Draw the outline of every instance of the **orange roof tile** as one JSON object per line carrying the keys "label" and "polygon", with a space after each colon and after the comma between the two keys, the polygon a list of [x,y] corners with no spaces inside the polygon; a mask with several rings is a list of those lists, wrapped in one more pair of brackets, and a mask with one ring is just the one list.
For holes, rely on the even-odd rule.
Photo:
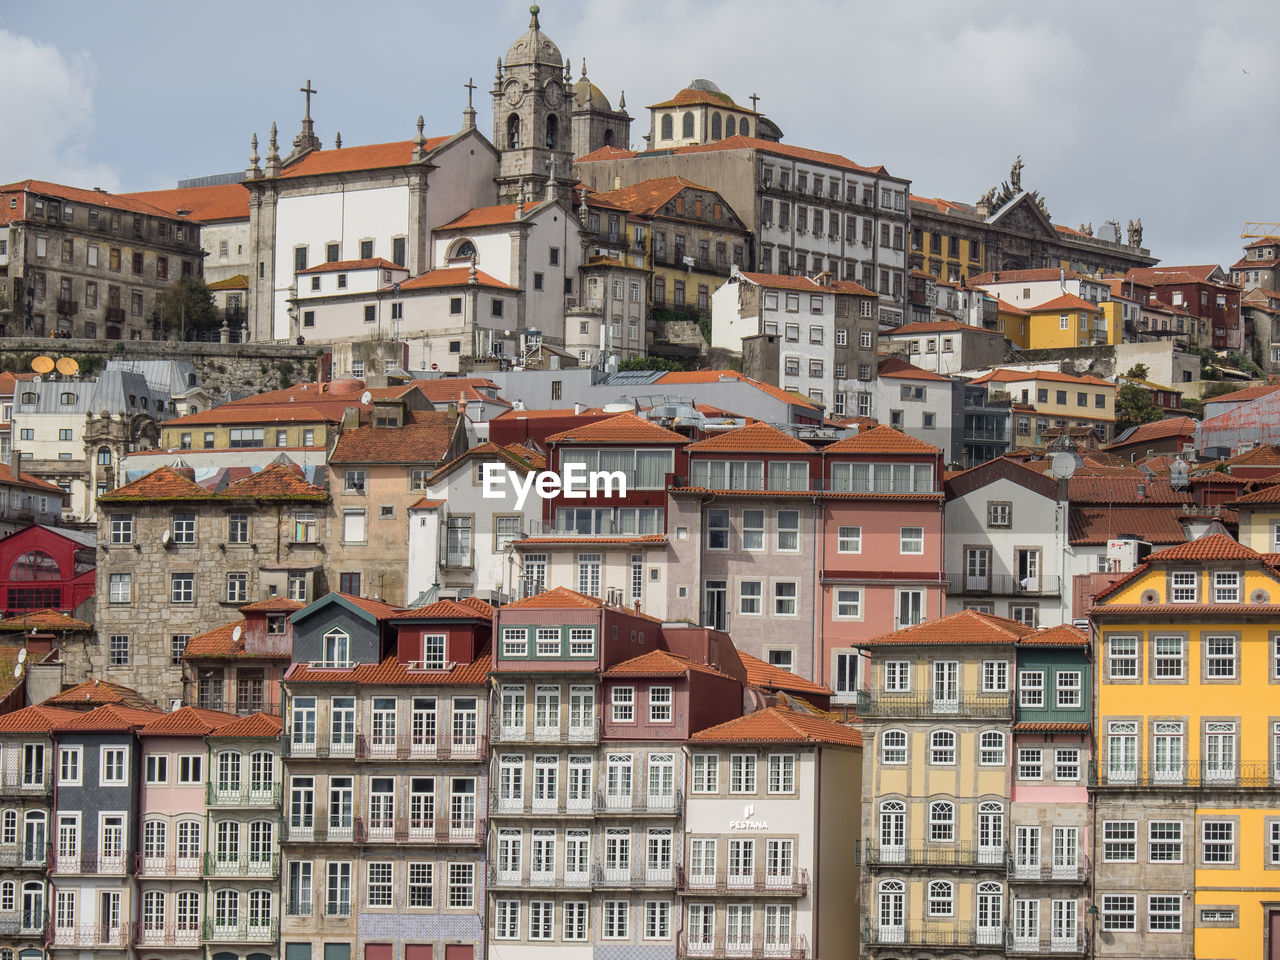
{"label": "orange roof tile", "polygon": [[921,454],[936,455],[941,452],[939,448],[901,432],[887,425],[878,425],[835,442],[824,448],[826,454],[858,453],[875,454]]}
{"label": "orange roof tile", "polygon": [[1114,388],[1114,383],[1091,376],[1085,376],[1079,377],[1065,374],[1055,371],[1037,370],[1033,371],[1022,371],[999,368],[971,380],[972,383],[999,382],[1015,382],[1039,380],[1105,386]]}
{"label": "orange roof tile", "polygon": [[172,216],[188,217],[193,220],[203,222],[249,219],[249,191],[240,183],[230,184],[128,193],[118,195],[124,198],[137,200],[166,211]]}
{"label": "orange roof tile", "polygon": [[1280,384],[1261,384],[1244,388],[1233,392],[1212,397],[1205,400],[1205,404],[1227,402],[1243,402],[1255,400],[1280,390]]}
{"label": "orange roof tile", "polygon": [[1063,278],[1072,280],[1089,279],[1073,270],[1067,269],[1064,274],[1057,266],[1050,268],[1037,268],[1017,270],[1002,270],[995,272],[986,272],[970,278],[970,286],[983,286],[1001,283],[1021,283],[1043,281],[1055,281]]}
{"label": "orange roof tile", "polygon": [[1148,477],[1138,471],[1126,471],[1122,474],[1088,475],[1077,474],[1068,480],[1068,496],[1073,508],[1078,504],[1123,504],[1131,506],[1190,503],[1192,498],[1188,491],[1173,490],[1167,477],[1154,476]]}
{"label": "orange roof tile", "polygon": [[1080,646],[1087,647],[1091,641],[1089,635],[1069,624],[1063,624],[1057,626],[1040,628],[1036,632],[1023,637],[1017,643],[1022,646]]}
{"label": "orange roof tile", "polygon": [[805,397],[731,370],[699,370],[697,371],[676,371],[666,373],[655,382],[665,385],[671,385],[689,383],[709,383],[735,381],[747,383],[777,399],[789,404],[820,410],[820,405]]}
{"label": "orange roof tile", "polygon": [[300,601],[281,596],[276,596],[240,606],[239,610],[243,613],[261,613],[276,612],[291,613],[304,608],[306,604]]}
{"label": "orange roof tile", "polygon": [[769,707],[694,733],[690,739],[700,744],[756,744],[773,743],[824,744],[838,746],[861,747],[863,734],[857,729],[807,714],[780,707]]}
{"label": "orange roof tile", "polygon": [[927,321],[908,323],[886,331],[881,335],[890,338],[901,335],[911,335],[948,332],[955,333],[978,333],[990,335],[1000,335],[998,331],[963,323],[953,319],[946,319],[935,321]]}
{"label": "orange roof tile", "polygon": [[86,621],[70,617],[54,609],[46,608],[39,610],[26,612],[0,621],[0,631],[19,631],[26,632],[33,629],[40,631],[75,632],[85,632],[93,630],[93,624]]}
{"label": "orange roof tile", "polygon": [[461,601],[443,599],[422,607],[409,608],[401,611],[392,617],[397,620],[438,619],[461,619],[492,620],[496,609],[478,598],[467,598]]}
{"label": "orange roof tile", "polygon": [[437,670],[410,669],[409,664],[398,662],[395,656],[389,656],[380,663],[362,664],[350,669],[313,668],[303,663],[294,664],[285,676],[290,683],[325,683],[391,685],[456,685],[477,686],[486,684],[491,666],[491,658],[487,647],[472,663],[458,664],[451,669]]}
{"label": "orange roof tile", "polygon": [[1201,561],[1242,560],[1263,561],[1262,555],[1222,533],[1207,535],[1176,546],[1153,552],[1147,562],[1171,563],[1196,560]]}
{"label": "orange roof tile", "polygon": [[706,90],[691,88],[684,88],[677,92],[671,99],[651,105],[646,109],[657,109],[693,105],[708,105],[724,108],[730,108],[749,115],[760,116],[757,111],[738,105],[729,95],[720,91]]}
{"label": "orange roof tile", "polygon": [[44,704],[31,706],[0,716],[0,733],[49,733],[56,724],[71,720],[81,715],[79,712],[51,707]]}
{"label": "orange roof tile", "polygon": [[1186,542],[1185,530],[1179,521],[1182,509],[1178,506],[1131,506],[1127,504],[1117,506],[1089,507],[1072,504],[1068,513],[1069,540],[1072,545],[1101,545],[1124,534],[1138,535],[1151,544],[1177,544]]}
{"label": "orange roof tile", "polygon": [[764,153],[812,162],[860,172],[889,176],[888,171],[881,165],[871,167],[860,165],[840,155],[757,138],[736,135],[719,141],[676,148],[672,152],[676,154],[684,154],[725,151],[739,149],[752,149]]}
{"label": "orange roof tile", "polygon": [[399,427],[364,426],[343,432],[329,458],[330,464],[369,463],[413,463],[427,465],[443,461],[448,455],[461,429],[462,419],[445,411],[407,411],[405,423]]}
{"label": "orange roof tile", "polygon": [[635,157],[637,152],[611,145],[605,145],[576,159],[574,163],[590,162],[614,159],[629,159]]}
{"label": "orange roof tile", "polygon": [[300,274],[317,274],[335,272],[351,272],[370,269],[383,269],[401,272],[407,272],[406,268],[391,261],[378,257],[361,259],[324,262],[296,272]]}
{"label": "orange roof tile", "polygon": [[1057,312],[1065,310],[1082,310],[1097,313],[1101,312],[1100,306],[1073,294],[1064,294],[1051,300],[1034,306],[1028,305],[1026,309],[1031,314],[1043,312]]}
{"label": "orange roof tile", "polygon": [[964,611],[861,641],[861,645],[871,646],[890,645],[955,645],[959,644],[970,645],[1012,644],[1033,632],[1033,628],[1016,621],[970,610]]}
{"label": "orange roof tile", "polygon": [[630,445],[639,444],[686,444],[688,438],[630,413],[624,413],[608,419],[580,425],[547,437],[547,443],[562,443],[607,444],[613,443]]}
{"label": "orange roof tile", "polygon": [[1133,444],[1139,444],[1172,437],[1194,437],[1197,421],[1189,417],[1178,416],[1140,425],[1118,439],[1102,448],[1108,450],[1115,447],[1126,447]]}
{"label": "orange roof tile", "polygon": [[0,186],[2,192],[26,191],[48,197],[52,197],[86,205],[172,219],[174,215],[166,209],[127,194],[114,194],[97,190],[88,190],[40,180],[30,179]]}
{"label": "orange roof tile", "polygon": [[505,447],[486,441],[468,450],[444,464],[428,478],[428,483],[433,484],[439,479],[452,472],[465,462],[477,459],[492,459],[499,460],[526,473],[545,468],[545,458],[538,456],[536,461],[526,459],[512,448],[516,447],[533,457],[532,452],[518,445],[509,445]]}
{"label": "orange roof tile", "polygon": [[[470,267],[446,267],[433,269],[404,281],[400,286],[401,292],[406,291],[460,287],[470,285]],[[501,281],[483,271],[476,270],[476,284],[488,288],[518,292],[517,288]]]}
{"label": "orange roof tile", "polygon": [[890,356],[879,360],[877,374],[879,378],[917,380],[950,383],[950,379],[932,371],[926,370],[894,356]]}
{"label": "orange roof tile", "polygon": [[257,499],[277,501],[322,501],[328,499],[328,492],[309,483],[301,476],[298,469],[281,463],[272,463],[259,470],[227,486],[218,496],[227,499]]}
{"label": "orange roof tile", "polygon": [[86,706],[117,705],[160,713],[160,708],[133,689],[111,682],[94,679],[82,683],[47,699],[45,703],[52,706],[62,706],[82,711]]}
{"label": "orange roof tile", "polygon": [[164,714],[146,724],[138,730],[139,735],[149,736],[202,737],[236,718],[235,714],[212,710],[191,706],[185,706],[175,711]]}
{"label": "orange roof tile", "polygon": [[854,281],[832,281],[828,286],[806,276],[784,275],[749,272],[741,272],[741,276],[763,287],[785,289],[817,294],[830,293],[872,297],[877,295]]}
{"label": "orange roof tile", "polygon": [[834,694],[830,689],[747,653],[738,650],[739,658],[747,674],[748,683],[752,686],[773,690],[780,690],[808,695],[830,697]]}
{"label": "orange roof tile", "polygon": [[425,497],[421,497],[407,508],[412,510],[433,509],[437,509],[448,501],[444,499],[429,499]]}
{"label": "orange roof tile", "polygon": [[[416,145],[413,140],[313,151],[298,161],[284,168],[280,175],[281,179],[406,166],[414,162],[413,156]],[[450,136],[427,138],[423,149],[429,154],[449,140]]]}
{"label": "orange roof tile", "polygon": [[[341,420],[341,411],[325,412],[307,403],[255,404],[230,403],[165,421],[162,425],[167,428],[206,425],[241,424],[270,424],[284,422],[315,423],[335,423]],[[349,405],[358,406],[358,394]],[[317,400],[324,398],[317,396]]]}
{"label": "orange roof tile", "polygon": [[207,284],[208,289],[212,291],[229,290],[247,290],[249,285],[249,278],[244,274],[238,274],[221,280],[212,282]]}
{"label": "orange roof tile", "polygon": [[[451,221],[435,229],[439,230],[464,229],[479,227],[505,225],[517,222],[520,218],[517,213],[521,206],[514,204],[508,204],[473,208]],[[528,204],[524,209],[526,213],[532,210],[536,204]]]}
{"label": "orange roof tile", "polygon": [[212,737],[233,739],[275,739],[280,735],[282,727],[282,717],[259,712],[236,719],[213,730],[208,736]]}
{"label": "orange roof tile", "polygon": [[87,712],[80,713],[70,719],[57,721],[53,726],[54,732],[73,731],[87,732],[102,731],[125,732],[135,730],[153,721],[160,712],[158,708],[147,710],[129,707],[113,703],[97,707]]}
{"label": "orange roof tile", "polygon": [[338,592],[334,590],[333,594],[351,603],[378,619],[389,619],[406,609],[394,606],[375,599]]}
{"label": "orange roof tile", "polygon": [[16,478],[10,465],[0,463],[0,485],[11,486],[16,486],[37,491],[46,494],[51,494],[63,497],[68,495],[57,486],[25,472],[20,472]]}
{"label": "orange roof tile", "polygon": [[726,675],[713,667],[664,650],[654,650],[614,665],[601,675],[606,678],[631,677],[680,677],[691,671],[722,677]]}
{"label": "orange roof tile", "polygon": [[502,610],[575,608],[590,609],[600,608],[606,605],[602,599],[583,594],[565,587],[557,587],[505,605]]}
{"label": "orange roof tile", "polygon": [[[247,622],[243,619],[225,624],[191,637],[184,648],[183,658],[189,660],[205,658],[222,658],[244,656],[245,649],[243,632]],[[242,631],[238,640],[233,637],[237,627]],[[290,659],[286,654],[275,659]]]}
{"label": "orange roof tile", "polygon": [[663,207],[685,189],[690,188],[720,195],[712,188],[702,186],[679,176],[671,176],[649,179],[617,189],[588,194],[587,199],[588,206],[605,206],[637,215],[650,217],[660,212]]}
{"label": "orange roof tile", "polygon": [[1018,316],[1029,316],[1028,311],[1016,306],[998,297],[997,296],[996,301],[998,313],[1006,313]]}
{"label": "orange roof tile", "polygon": [[805,454],[818,453],[813,447],[767,423],[757,422],[689,444],[685,451],[692,453],[702,453],[779,452]]}

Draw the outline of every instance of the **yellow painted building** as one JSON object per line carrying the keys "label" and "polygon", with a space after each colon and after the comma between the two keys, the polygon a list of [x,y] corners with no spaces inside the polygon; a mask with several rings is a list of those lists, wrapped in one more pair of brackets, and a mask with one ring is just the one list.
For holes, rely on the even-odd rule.
{"label": "yellow painted building", "polygon": [[1095,724],[1099,747],[1092,779],[1097,825],[1094,853],[1099,957],[1190,957],[1225,960],[1278,956],[1280,927],[1280,609],[1280,574],[1268,557],[1219,533],[1153,554],[1141,567],[1098,595],[1092,614],[1097,633]]}
{"label": "yellow painted building", "polygon": [[1006,325],[1006,335],[1018,348],[1030,350],[1068,348],[1114,342],[1102,307],[1072,294],[1064,294],[1043,304],[1025,307],[1026,317],[1009,318],[1018,321],[1016,326],[1011,322]]}
{"label": "yellow painted building", "polygon": [[171,450],[219,450],[269,447],[290,448],[327,448],[331,433],[337,426],[337,416],[319,411],[302,403],[260,406],[230,404],[167,421],[161,425],[161,447]]}
{"label": "yellow painted building", "polygon": [[1084,426],[1093,427],[1105,443],[1114,432],[1116,386],[1111,382],[1090,376],[1079,377],[1052,371],[1030,371],[997,369],[972,380],[973,384],[990,383],[993,389],[1006,390],[1013,402],[1028,405],[1034,408],[1032,436],[1038,444],[1040,435],[1045,429]]}
{"label": "yellow painted building", "polygon": [[1280,552],[1280,486],[1267,487],[1242,497],[1229,505],[1239,511],[1238,537],[1241,543],[1260,553]]}

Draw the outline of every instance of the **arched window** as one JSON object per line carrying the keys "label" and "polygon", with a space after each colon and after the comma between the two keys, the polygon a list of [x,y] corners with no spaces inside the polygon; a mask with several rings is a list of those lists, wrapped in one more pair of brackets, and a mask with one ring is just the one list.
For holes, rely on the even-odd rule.
{"label": "arched window", "polygon": [[519,149],[520,145],[520,124],[519,115],[512,113],[507,120],[507,143],[508,149]]}
{"label": "arched window", "polygon": [[978,940],[980,944],[994,944],[999,942],[1003,918],[1003,885],[997,882],[982,882],[976,886],[976,921]]}
{"label": "arched window", "polygon": [[197,405],[191,404],[188,410],[188,414],[193,414],[199,412],[199,408]]}
{"label": "arched window", "polygon": [[664,114],[661,119],[661,139],[666,140],[670,140],[674,137],[673,125],[674,123],[672,114]]}
{"label": "arched window", "polygon": [[900,930],[904,926],[905,914],[905,884],[900,880],[887,879],[880,883],[878,893],[878,923],[882,933],[888,928]]}
{"label": "arched window", "polygon": [[107,466],[111,465],[112,459],[111,450],[107,447],[104,446],[97,449],[97,464],[100,465]]}
{"label": "arched window", "polygon": [[272,922],[272,892],[267,889],[253,889],[248,892],[247,900],[248,904],[248,927],[255,934],[260,934],[269,930]]}
{"label": "arched window", "polygon": [[33,392],[24,392],[21,396],[21,404],[35,404],[37,401],[37,395]]}
{"label": "arched window", "polygon": [[953,915],[954,909],[954,888],[952,883],[948,881],[934,881],[929,884],[928,891],[928,916],[933,917],[949,917]]}
{"label": "arched window", "polygon": [[[717,112],[712,115],[711,122],[711,140],[722,140],[722,116]],[[729,123],[733,124],[733,119],[729,117]]]}
{"label": "arched window", "polygon": [[745,117],[740,119],[739,124],[739,133],[743,136],[749,136],[750,132],[748,120]]}
{"label": "arched window", "polygon": [[546,131],[545,144],[547,148],[553,149],[557,146],[558,124],[558,117],[551,113],[546,120]]}
{"label": "arched window", "polygon": [[197,376],[193,373],[187,373],[187,386],[193,388],[197,386]]}
{"label": "arched window", "polygon": [[880,806],[879,839],[881,860],[887,862],[901,862],[905,857],[905,820],[906,804],[900,800],[884,800]]}
{"label": "arched window", "polygon": [[613,146],[615,138],[613,129],[609,129],[604,132],[603,140],[605,146]]}
{"label": "arched window", "polygon": [[31,918],[35,922],[29,925],[24,922],[24,927],[37,925],[44,918],[45,886],[42,881],[28,881],[23,883],[22,892],[22,910],[24,918]]}
{"label": "arched window", "polygon": [[63,392],[60,396],[60,402],[64,405],[73,405],[76,401],[76,394],[72,392]]}
{"label": "arched window", "polygon": [[268,820],[256,820],[249,823],[249,868],[252,872],[263,874],[269,872],[274,848],[274,824]]}
{"label": "arched window", "polygon": [[[10,579],[21,581],[54,580],[59,579],[60,573],[58,566],[52,556],[42,550],[30,550],[19,556],[10,569]],[[6,811],[6,818],[11,811]]]}
{"label": "arched window", "polygon": [[930,804],[930,840],[937,842],[949,842],[954,841],[955,809],[954,804],[948,801],[936,801]]}
{"label": "arched window", "polygon": [[46,811],[34,810],[26,812],[24,816],[23,861],[28,862],[37,861],[43,863],[48,842],[47,815]]}
{"label": "arched window", "polygon": [[949,730],[939,730],[931,733],[930,750],[930,763],[936,765],[956,765],[956,736],[954,732]]}
{"label": "arched window", "polygon": [[215,891],[214,896],[214,928],[233,928],[238,925],[239,915],[239,891],[225,889]]}
{"label": "arched window", "polygon": [[980,737],[979,765],[1003,765],[1005,761],[1005,734],[1001,731],[982,731]]}
{"label": "arched window", "polygon": [[347,633],[339,629],[334,629],[324,634],[324,661],[330,665],[346,666],[350,661],[350,638]]}
{"label": "arched window", "polygon": [[252,754],[250,758],[250,790],[256,795],[271,795],[275,785],[275,755],[268,751],[260,751]]}
{"label": "arched window", "polygon": [[682,119],[682,138],[690,138],[694,137],[694,116],[692,112],[685,112]]}
{"label": "arched window", "polygon": [[907,735],[905,731],[899,730],[885,730],[882,735],[882,751],[881,762],[887,764],[905,764],[907,760]]}
{"label": "arched window", "polygon": [[165,905],[166,897],[163,891],[151,890],[145,892],[143,896],[142,927],[144,931],[158,931],[164,929],[165,919]]}

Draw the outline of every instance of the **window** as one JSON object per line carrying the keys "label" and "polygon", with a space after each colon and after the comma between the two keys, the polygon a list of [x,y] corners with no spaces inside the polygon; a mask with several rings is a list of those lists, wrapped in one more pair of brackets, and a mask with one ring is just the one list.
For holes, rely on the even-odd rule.
{"label": "window", "polygon": [[61,747],[59,754],[59,783],[66,785],[81,785],[82,755],[82,748],[78,747]]}
{"label": "window", "polygon": [[979,749],[979,765],[994,766],[1002,766],[1005,762],[1005,733],[998,731],[985,731],[980,734]]}
{"label": "window", "polygon": [[617,939],[624,940],[629,938],[629,915],[630,901],[624,900],[604,900],[603,905],[602,938],[607,939]]}
{"label": "window", "polygon": [[130,603],[132,598],[131,589],[131,574],[125,573],[123,574],[111,574],[109,581],[109,603]]}
{"label": "window", "polygon": [[1107,931],[1136,931],[1136,897],[1132,895],[1103,895],[1102,900],[1102,930]]}
{"label": "window", "polygon": [[1137,830],[1136,821],[1103,821],[1103,862],[1137,862]]}
{"label": "window", "polygon": [[1182,927],[1182,897],[1175,895],[1153,895],[1148,897],[1148,932],[1180,932]]}
{"label": "window", "polygon": [[715,550],[729,550],[729,511],[725,509],[713,509],[707,511],[707,525],[708,549]]}
{"label": "window", "polygon": [[769,777],[768,790],[769,794],[793,793],[795,789],[795,754],[770,754],[768,760]]}
{"label": "window", "polygon": [[629,723],[634,721],[634,688],[627,686],[613,687],[611,700],[612,712],[612,721],[616,723]]}
{"label": "window", "polygon": [[955,812],[954,804],[947,801],[937,801],[930,804],[929,811],[929,818],[930,840],[937,842],[954,842]]}
{"label": "window", "polygon": [[907,760],[907,736],[904,731],[896,730],[887,730],[882,733],[882,763],[887,764],[905,764]]}
{"label": "window", "polygon": [[171,603],[194,603],[194,574],[190,573],[171,574]]}
{"label": "window", "polygon": [[1082,672],[1075,670],[1070,671],[1058,671],[1056,677],[1056,701],[1059,708],[1073,709],[1082,707]]}
{"label": "window", "polygon": [[168,756],[160,754],[147,755],[144,762],[145,770],[145,779],[147,784],[168,784]]}
{"label": "window", "polygon": [[718,755],[712,754],[693,754],[693,782],[692,793],[715,793],[719,792],[718,779]]}
{"label": "window", "polygon": [[756,756],[752,754],[732,754],[730,768],[730,793],[756,793]]}
{"label": "window", "polygon": [[1155,636],[1153,640],[1153,679],[1184,679],[1184,669],[1183,638],[1179,636]]}
{"label": "window", "polygon": [[924,542],[923,527],[901,527],[900,532],[900,553],[904,555],[918,555],[924,553]]}
{"label": "window", "polygon": [[860,619],[862,615],[862,592],[860,588],[838,588],[835,592],[835,619]]}
{"label": "window", "polygon": [[1232,636],[1206,636],[1205,641],[1206,658],[1205,673],[1207,679],[1234,679],[1236,675],[1236,638]]}
{"label": "window", "polygon": [[1175,820],[1153,820],[1148,823],[1149,861],[1156,862],[1182,863],[1182,822]]}
{"label": "window", "polygon": [[793,616],[797,615],[798,585],[795,581],[780,581],[774,583],[774,616]]}
{"label": "window", "polygon": [[943,731],[934,731],[930,738],[930,763],[936,765],[954,765],[956,761],[956,736],[953,731],[945,730]]}
{"label": "window", "polygon": [[1059,748],[1054,751],[1054,766],[1055,780],[1078,780],[1080,775],[1080,752],[1078,748]]}
{"label": "window", "polygon": [[389,907],[393,905],[392,888],[392,863],[379,861],[368,863],[366,869],[366,901],[369,907]]}
{"label": "window", "polygon": [[1202,860],[1204,864],[1233,864],[1235,860],[1235,823],[1231,821],[1207,821],[1202,822]]}
{"label": "window", "polygon": [[348,509],[342,511],[343,521],[342,541],[348,543],[362,543],[366,541],[366,512],[362,509]]}
{"label": "window", "polygon": [[133,518],[131,514],[112,514],[111,519],[111,544],[131,544],[133,540]]}
{"label": "window", "polygon": [[1019,706],[1026,708],[1044,708],[1044,671],[1019,671]]}
{"label": "window", "polygon": [[469,909],[474,906],[474,863],[449,863],[448,868],[448,907],[453,908],[462,908]]}
{"label": "window", "polygon": [[431,908],[434,904],[434,863],[428,862],[410,862],[407,869],[408,891],[408,897],[407,906],[414,908]]}
{"label": "window", "polygon": [[1170,576],[1170,596],[1171,602],[1180,603],[1196,603],[1198,594],[1198,574],[1194,571],[1173,571]]}
{"label": "window", "polygon": [[100,756],[101,768],[101,785],[126,785],[128,781],[127,770],[127,747],[102,747]]}
{"label": "window", "polygon": [[747,550],[760,550],[764,549],[765,523],[765,515],[763,510],[748,509],[742,511],[742,549]]}
{"label": "window", "polygon": [[1137,637],[1122,637],[1112,636],[1107,638],[1108,660],[1108,676],[1109,680],[1126,679],[1136,679],[1138,675],[1138,661],[1137,657],[1138,641]]}
{"label": "window", "polygon": [[861,526],[838,526],[837,549],[839,553],[845,553],[856,554],[861,553],[862,531]]}
{"label": "window", "polygon": [[248,574],[244,572],[232,572],[227,574],[226,581],[226,600],[230,603],[246,603],[248,598]]}
{"label": "window", "polygon": [[1009,662],[1000,660],[989,660],[983,662],[983,671],[982,692],[1008,692]]}
{"label": "window", "polygon": [[1236,571],[1218,571],[1213,573],[1214,593],[1214,603],[1235,603],[1240,601],[1241,589],[1241,574]]}
{"label": "window", "polygon": [[1012,504],[1008,502],[987,502],[987,527],[1011,528],[1012,510]]}
{"label": "window", "polygon": [[934,881],[929,884],[928,891],[928,916],[933,917],[952,917],[954,896],[952,883],[947,881]]}
{"label": "window", "polygon": [[886,661],[884,665],[884,691],[889,692],[910,692],[910,661]]}
{"label": "window", "polygon": [[649,718],[651,723],[669,723],[672,719],[672,710],[673,688],[668,686],[650,686],[649,691]]}
{"label": "window", "polygon": [[113,666],[121,666],[130,664],[130,639],[129,635],[114,634],[109,636],[108,665]]}

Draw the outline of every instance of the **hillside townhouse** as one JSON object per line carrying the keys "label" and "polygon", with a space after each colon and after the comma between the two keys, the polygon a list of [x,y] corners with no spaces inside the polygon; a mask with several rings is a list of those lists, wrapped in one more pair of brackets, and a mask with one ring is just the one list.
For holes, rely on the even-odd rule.
{"label": "hillside townhouse", "polygon": [[741,359],[745,374],[807,397],[817,405],[828,405],[836,415],[874,416],[874,396],[862,400],[861,394],[870,392],[875,373],[878,330],[872,291],[851,280],[837,281],[831,272],[810,277],[736,272],[712,296],[711,345]]}
{"label": "hillside townhouse", "polygon": [[933,321],[912,323],[883,333],[880,347],[886,353],[901,353],[903,359],[922,369],[949,376],[965,371],[988,369],[1006,360],[1006,345],[999,331],[951,319],[939,319]]}
{"label": "hillside townhouse", "polygon": [[956,385],[956,401],[953,407],[953,435],[959,434],[960,452],[959,464],[963,469],[978,465],[1005,454],[1013,443],[1015,421],[1017,417],[1008,393],[993,383],[976,384],[971,381],[960,380]]}
{"label": "hillside townhouse", "polygon": [[1242,258],[1231,266],[1230,281],[1246,291],[1259,288],[1274,290],[1280,288],[1280,237],[1272,236],[1263,236],[1245,245]]}
{"label": "hillside townhouse", "polygon": [[147,698],[166,704],[185,696],[182,659],[187,641],[247,603],[278,596],[305,602],[325,590],[324,551],[328,542],[328,493],[307,483],[295,470],[277,463],[214,492],[195,483],[190,467],[162,467],[102,497],[98,524],[99,556],[96,625],[103,642],[90,650],[95,678],[126,680]]}
{"label": "hillside townhouse", "polygon": [[[6,537],[34,524],[42,526],[59,523],[67,496],[61,488],[21,469],[21,462],[12,464],[0,463],[0,536]],[[15,596],[15,603],[20,604],[24,602]],[[13,609],[22,609],[15,605]]]}
{"label": "hillside townhouse", "polygon": [[982,289],[992,296],[1023,310],[1040,306],[1068,294],[1096,305],[1110,298],[1111,287],[1108,281],[1064,268],[1048,267],[1042,268],[991,271],[974,276],[970,281],[971,286]]}
{"label": "hillside townhouse", "polygon": [[1274,813],[1278,731],[1269,706],[1277,673],[1275,621],[1280,584],[1272,559],[1218,533],[1160,551],[1097,596],[1090,614],[1098,634],[1094,723],[1100,746],[1090,781],[1098,829],[1094,839],[1095,901],[1099,908],[1097,957],[1240,956],[1274,949],[1278,893],[1274,870],[1280,856],[1280,831]]}
{"label": "hillside townhouse", "polygon": [[1227,504],[1238,512],[1238,539],[1240,543],[1260,553],[1280,553],[1280,485],[1271,484],[1241,497]]}
{"label": "hillside townhouse", "polygon": [[191,637],[185,644],[181,659],[188,669],[184,673],[184,704],[246,716],[262,712],[277,716],[281,713],[280,682],[291,661],[293,633],[290,615],[307,605],[302,601],[278,596],[239,607],[242,617]]}
{"label": "hillside townhouse", "polygon": [[1240,320],[1240,288],[1230,281],[1226,273],[1216,264],[1180,266],[1166,265],[1131,269],[1124,277],[1151,287],[1150,300],[1175,308],[1184,308],[1187,312],[1189,329],[1193,324],[1196,332],[1191,341],[1218,350],[1240,350],[1244,343],[1244,332]]}
{"label": "hillside townhouse", "polygon": [[879,360],[875,385],[875,407],[879,419],[895,429],[939,447],[947,464],[959,462],[963,456],[963,446],[954,431],[954,404],[958,387],[949,377],[915,366],[906,360],[891,356]]}
{"label": "hillside townhouse", "polygon": [[283,781],[288,798],[281,842],[284,909],[280,937],[285,958],[364,958],[420,960],[435,956],[464,960],[484,953],[489,634],[493,609],[478,601],[446,602],[406,611],[370,600],[334,593],[293,614],[293,664],[284,681],[287,725],[283,741]]}
{"label": "hillside townhouse", "polygon": [[948,581],[947,606],[949,613],[967,609],[1012,619],[1030,626],[1055,626],[1070,620],[1071,587],[1065,567],[1069,544],[1067,495],[1057,480],[1003,457],[949,476],[946,482],[945,535]]}
{"label": "hillside townhouse", "polygon": [[[174,215],[200,222],[200,243],[204,258],[203,276],[211,286],[231,280],[244,281],[241,291],[246,290],[249,271],[248,249],[249,193],[240,182],[214,183],[195,181],[182,181],[176,189],[148,191],[125,194],[125,198],[143,202],[167,211]],[[230,325],[234,328],[243,325],[244,300],[241,292],[238,307],[224,299],[219,306],[226,310]]]}
{"label": "hillside townhouse", "polygon": [[1005,336],[1015,347],[1025,350],[1056,349],[1091,346],[1112,345],[1120,342],[1120,326],[1110,322],[1102,304],[1093,302],[1072,294],[1063,294],[1051,300],[1023,308],[1025,316],[1019,315],[1016,330],[1011,322],[1005,329]]}
{"label": "hillside townhouse", "polygon": [[1013,400],[1034,407],[1034,417],[1027,417],[1026,433],[1020,416],[1015,433],[1015,447],[1041,445],[1043,432],[1051,428],[1090,427],[1102,442],[1109,440],[1114,433],[1116,384],[1091,376],[1078,377],[1049,370],[1017,370],[1000,368],[973,379],[973,384],[997,384],[1009,393]]}

